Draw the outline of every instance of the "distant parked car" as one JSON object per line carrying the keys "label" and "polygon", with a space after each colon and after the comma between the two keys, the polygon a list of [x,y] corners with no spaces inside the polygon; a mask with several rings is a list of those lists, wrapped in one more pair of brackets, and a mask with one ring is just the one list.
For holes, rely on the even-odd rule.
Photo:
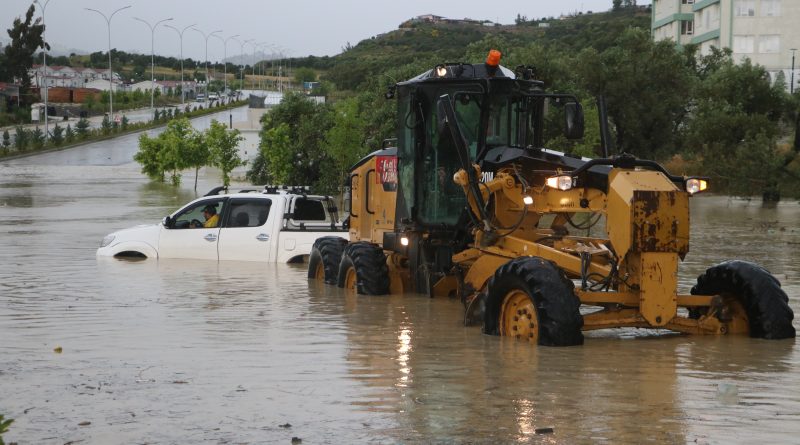
{"label": "distant parked car", "polygon": [[[242,192],[219,195],[220,187],[208,195],[193,201],[163,219],[162,223],[134,227],[112,233],[103,238],[96,256],[154,258],[178,258],[272,262],[302,262],[306,260],[316,239],[323,236],[337,235],[348,236],[345,226],[338,219],[338,211],[331,197],[298,193],[282,190],[248,189]],[[218,217],[213,227],[203,227],[208,215],[204,213],[211,206]]]}
{"label": "distant parked car", "polygon": [[204,102],[205,100],[205,94],[201,93],[198,93],[195,98],[195,101],[198,102]]}
{"label": "distant parked car", "polygon": [[210,101],[218,100],[219,98],[218,94],[214,93],[210,93],[208,97]]}

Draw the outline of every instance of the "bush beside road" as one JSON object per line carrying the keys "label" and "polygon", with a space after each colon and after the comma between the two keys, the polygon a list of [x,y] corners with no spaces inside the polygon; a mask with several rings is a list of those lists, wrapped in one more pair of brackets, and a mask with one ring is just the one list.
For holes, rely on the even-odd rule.
{"label": "bush beside road", "polygon": [[245,105],[248,101],[238,101],[222,105],[203,108],[198,104],[189,104],[183,111],[178,107],[172,108],[156,109],[153,115],[149,114],[149,109],[135,114],[131,120],[125,115],[117,122],[113,122],[106,116],[71,121],[66,125],[59,121],[53,121],[50,127],[50,137],[45,144],[42,125],[31,125],[2,128],[0,132],[0,159],[10,159],[57,150],[61,150],[91,142],[100,141],[135,132],[163,126],[176,117],[193,118]]}

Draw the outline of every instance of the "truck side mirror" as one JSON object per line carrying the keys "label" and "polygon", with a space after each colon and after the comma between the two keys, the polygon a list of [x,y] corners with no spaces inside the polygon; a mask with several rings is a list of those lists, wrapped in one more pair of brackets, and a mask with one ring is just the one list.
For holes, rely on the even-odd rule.
{"label": "truck side mirror", "polygon": [[582,106],[577,102],[569,102],[564,105],[565,115],[565,137],[568,139],[581,139],[584,135],[584,116]]}

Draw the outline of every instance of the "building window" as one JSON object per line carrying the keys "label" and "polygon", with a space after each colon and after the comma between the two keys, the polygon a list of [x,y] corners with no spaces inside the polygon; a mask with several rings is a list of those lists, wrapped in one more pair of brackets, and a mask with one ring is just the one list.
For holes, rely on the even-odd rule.
{"label": "building window", "polygon": [[740,54],[748,54],[754,52],[754,46],[755,40],[754,36],[750,35],[738,35],[733,37],[733,52]]}
{"label": "building window", "polygon": [[693,33],[693,21],[681,21],[681,35],[692,35]]}
{"label": "building window", "polygon": [[761,15],[768,17],[776,17],[781,15],[781,0],[761,0]]}
{"label": "building window", "polygon": [[738,17],[750,17],[755,16],[755,0],[736,0],[734,3],[734,15]]}
{"label": "building window", "polygon": [[694,4],[694,0],[682,0],[682,4],[686,5],[689,4]]}
{"label": "building window", "polygon": [[780,53],[780,35],[763,35],[759,37],[759,53]]}

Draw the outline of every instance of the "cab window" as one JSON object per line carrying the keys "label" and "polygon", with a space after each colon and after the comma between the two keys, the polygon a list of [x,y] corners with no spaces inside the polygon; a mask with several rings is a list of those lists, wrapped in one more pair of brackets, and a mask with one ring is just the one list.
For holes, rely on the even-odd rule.
{"label": "cab window", "polygon": [[[220,199],[214,200],[206,200],[198,202],[180,211],[172,218],[173,222],[170,228],[179,229],[202,228],[208,228],[219,227],[219,219],[223,213],[225,204],[224,200]],[[212,227],[205,227],[210,219]],[[213,210],[213,212],[203,212],[208,208]]]}

